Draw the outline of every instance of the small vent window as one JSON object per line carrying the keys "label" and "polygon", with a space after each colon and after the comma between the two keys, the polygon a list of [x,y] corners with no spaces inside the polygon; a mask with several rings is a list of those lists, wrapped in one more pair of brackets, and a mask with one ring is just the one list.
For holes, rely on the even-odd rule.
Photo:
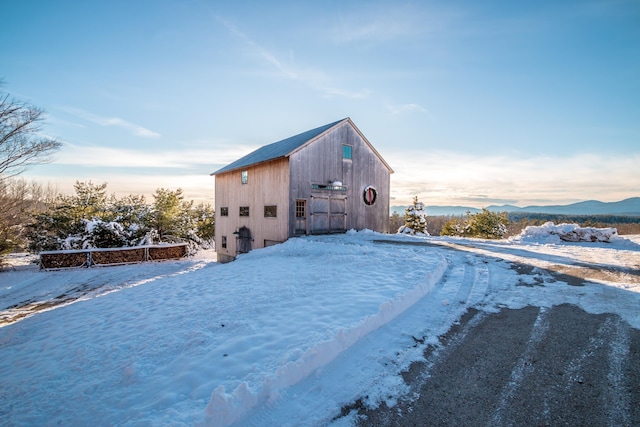
{"label": "small vent window", "polygon": [[277,217],[277,206],[273,205],[271,206],[264,206],[264,217],[269,217],[273,218]]}
{"label": "small vent window", "polygon": [[241,172],[241,183],[244,184],[248,184],[248,172],[249,171],[245,170]]}
{"label": "small vent window", "polygon": [[222,236],[221,239],[221,247],[223,248],[227,248],[227,236]]}
{"label": "small vent window", "polygon": [[249,207],[247,206],[241,206],[239,209],[239,216],[243,216],[248,217],[249,215]]}
{"label": "small vent window", "polygon": [[220,210],[220,216],[226,217],[227,215],[228,217],[228,207],[221,207]]}

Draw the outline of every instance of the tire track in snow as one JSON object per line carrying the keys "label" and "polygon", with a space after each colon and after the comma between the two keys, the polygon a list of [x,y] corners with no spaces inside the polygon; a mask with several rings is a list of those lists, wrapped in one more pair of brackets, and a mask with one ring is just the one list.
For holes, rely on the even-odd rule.
{"label": "tire track in snow", "polygon": [[[543,418],[547,426],[553,424],[552,409],[553,404],[562,401],[564,397],[568,395],[571,388],[578,384],[584,384],[584,369],[589,360],[596,357],[596,353],[602,350],[604,346],[608,343],[609,337],[619,335],[618,326],[612,317],[608,317],[598,329],[595,335],[590,337],[585,348],[575,357],[568,362],[564,370],[563,381],[559,382],[546,393],[543,403]],[[614,358],[616,361],[612,364],[610,351],[609,353],[610,373],[611,371],[611,365],[616,366],[620,365],[619,361],[623,359],[619,353],[620,343],[612,346],[616,348]],[[621,401],[620,388],[612,392],[614,401]],[[616,410],[621,410],[625,414],[618,415],[626,419],[630,418],[628,411],[624,411],[624,408],[616,408]],[[612,417],[612,413],[607,414]]]}
{"label": "tire track in snow", "polygon": [[532,326],[531,334],[524,351],[518,360],[507,383],[503,387],[501,394],[498,400],[498,406],[491,420],[488,424],[489,427],[503,425],[503,417],[505,413],[511,405],[515,392],[520,388],[527,376],[533,373],[535,368],[532,362],[549,328],[548,310],[542,306]]}
{"label": "tire track in snow", "polygon": [[464,263],[460,264],[460,256],[447,256],[448,268],[443,280],[441,291],[455,289],[455,295],[451,300],[443,299],[443,304],[450,306],[447,313],[442,319],[441,325],[450,325],[458,319],[462,314],[468,308],[481,302],[485,296],[489,286],[489,270],[487,265],[484,260],[474,255],[464,255]]}
{"label": "tire track in snow", "polygon": [[625,385],[625,376],[624,371],[629,362],[630,342],[630,326],[617,317],[613,323],[614,330],[612,338],[609,344],[608,363],[609,364],[607,378],[609,386],[606,390],[607,394],[605,404],[605,411],[610,425],[628,426],[632,425],[631,418],[631,412],[630,397]]}
{"label": "tire track in snow", "polygon": [[[447,270],[431,296],[434,299],[442,301],[442,305],[446,307],[446,311],[439,315],[439,328],[435,331],[437,336],[450,330],[455,332],[448,334],[446,339],[441,338],[440,344],[426,349],[430,356],[423,361],[411,366],[414,372],[407,372],[402,376],[415,375],[422,377],[421,382],[428,379],[432,368],[456,349],[478,325],[482,323],[486,315],[484,311],[468,311],[469,307],[478,303],[483,299],[490,285],[490,277],[488,267],[480,257],[456,252],[446,254]],[[471,318],[463,322],[464,326],[459,330],[455,325],[466,312]],[[418,398],[417,390],[413,390],[413,399]],[[449,295],[455,291],[455,296],[449,300]],[[420,370],[417,375],[415,369]],[[433,322],[428,320],[428,324]]]}

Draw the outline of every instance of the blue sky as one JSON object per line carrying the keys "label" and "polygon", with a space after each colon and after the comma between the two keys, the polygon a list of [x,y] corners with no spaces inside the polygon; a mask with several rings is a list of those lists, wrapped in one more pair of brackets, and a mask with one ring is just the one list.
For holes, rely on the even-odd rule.
{"label": "blue sky", "polygon": [[556,204],[592,199],[614,201],[640,194],[640,1],[486,1],[406,2],[384,1],[261,2],[186,0],[132,1],[19,1],[1,4],[0,74],[6,91],[48,111],[44,132],[65,142],[51,164],[32,167],[22,177],[55,184],[62,191],[71,191],[74,181],[108,182],[109,191],[118,194],[152,194],[156,188],[183,188],[187,196],[212,203],[214,180],[209,173],[260,146],[349,116],[393,168],[391,205],[407,204],[415,194],[427,205]]}

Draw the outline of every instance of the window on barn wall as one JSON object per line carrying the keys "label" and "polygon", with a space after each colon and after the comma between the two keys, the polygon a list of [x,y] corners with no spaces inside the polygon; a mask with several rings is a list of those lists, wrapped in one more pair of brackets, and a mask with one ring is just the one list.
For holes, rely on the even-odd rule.
{"label": "window on barn wall", "polygon": [[220,210],[220,216],[226,216],[224,217],[228,216],[228,207],[221,207]]}
{"label": "window on barn wall", "polygon": [[342,146],[343,150],[343,159],[352,159],[352,146],[350,145],[344,145]]}
{"label": "window on barn wall", "polygon": [[295,211],[295,234],[299,235],[302,234],[306,234],[306,200],[296,200]]}
{"label": "window on barn wall", "polygon": [[304,200],[296,200],[296,218],[304,218],[305,216],[305,211],[306,201]]}
{"label": "window on barn wall", "polygon": [[222,236],[221,239],[221,247],[223,248],[227,248],[227,236]]}
{"label": "window on barn wall", "polygon": [[264,206],[264,217],[269,217],[273,218],[277,217],[277,206],[273,205],[269,206]]}
{"label": "window on barn wall", "polygon": [[244,184],[248,184],[248,172],[249,171],[245,170],[241,172],[241,183]]}
{"label": "window on barn wall", "polygon": [[311,183],[311,188],[315,190],[320,190],[339,191],[343,192],[347,191],[347,187],[343,185],[325,184],[319,184],[313,183],[312,185]]}
{"label": "window on barn wall", "polygon": [[249,207],[247,206],[241,206],[239,209],[239,216],[244,216],[248,217],[249,215]]}

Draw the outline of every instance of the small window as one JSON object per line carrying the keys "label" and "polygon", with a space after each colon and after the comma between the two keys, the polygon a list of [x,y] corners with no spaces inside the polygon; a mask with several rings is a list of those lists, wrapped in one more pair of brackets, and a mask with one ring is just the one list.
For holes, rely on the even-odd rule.
{"label": "small window", "polygon": [[343,159],[352,159],[352,146],[348,145],[343,145]]}
{"label": "small window", "polygon": [[249,215],[249,207],[247,206],[241,206],[239,209],[239,216],[244,216],[248,217]]}
{"label": "small window", "polygon": [[241,183],[244,184],[248,184],[248,172],[249,171],[245,170],[241,172]]}
{"label": "small window", "polygon": [[306,201],[304,200],[296,200],[296,210],[295,214],[296,218],[304,218],[305,216],[305,209]]}
{"label": "small window", "polygon": [[220,216],[226,217],[227,215],[228,217],[228,207],[221,207],[220,210]]}
{"label": "small window", "polygon": [[264,206],[264,217],[269,217],[273,218],[277,217],[277,206],[273,205],[271,206]]}
{"label": "small window", "polygon": [[227,248],[227,236],[222,236],[221,239],[221,247],[223,248]]}

